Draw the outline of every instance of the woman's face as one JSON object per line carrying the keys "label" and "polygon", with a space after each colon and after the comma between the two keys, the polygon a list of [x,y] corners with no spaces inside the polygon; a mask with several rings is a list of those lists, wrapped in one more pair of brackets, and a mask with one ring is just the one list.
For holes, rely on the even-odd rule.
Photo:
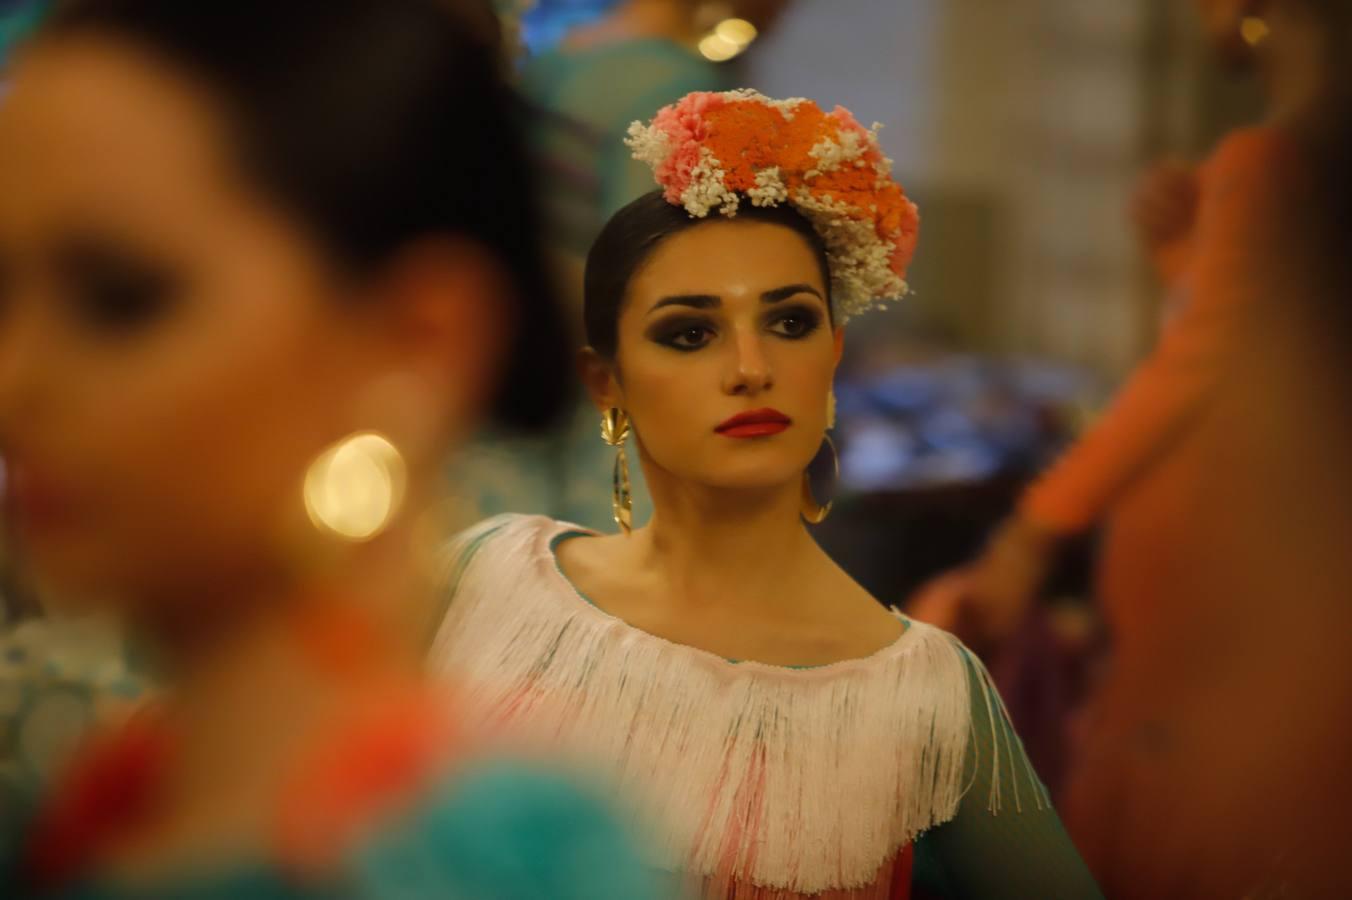
{"label": "woman's face", "polygon": [[648,463],[682,481],[726,489],[762,489],[795,482],[820,448],[828,416],[828,399],[841,349],[841,334],[831,328],[826,288],[815,255],[803,237],[782,226],[752,221],[716,220],[664,239],[633,279],[619,318],[617,357],[612,378],[598,399],[605,405],[616,405],[627,411]]}
{"label": "woman's face", "polygon": [[305,516],[300,488],[308,463],[324,448],[359,427],[351,400],[379,374],[395,369],[399,349],[378,303],[354,297],[305,234],[261,196],[235,167],[212,101],[158,62],[111,41],[73,39],[38,45],[19,60],[11,90],[0,101],[0,449],[6,469],[5,522],[24,559],[63,599],[144,596],[209,584],[226,589],[244,579],[270,577],[283,565]]}

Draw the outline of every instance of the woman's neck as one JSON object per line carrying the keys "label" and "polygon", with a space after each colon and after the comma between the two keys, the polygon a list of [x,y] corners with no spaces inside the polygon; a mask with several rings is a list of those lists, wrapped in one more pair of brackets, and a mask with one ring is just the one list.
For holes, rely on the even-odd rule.
{"label": "woman's neck", "polygon": [[771,606],[779,613],[791,612],[795,596],[803,593],[792,589],[829,562],[813,540],[801,520],[801,486],[795,483],[757,490],[733,490],[690,485],[648,465],[644,471],[655,511],[650,522],[630,538],[632,561],[644,571],[660,573],[675,597],[685,604],[746,604],[748,612]]}

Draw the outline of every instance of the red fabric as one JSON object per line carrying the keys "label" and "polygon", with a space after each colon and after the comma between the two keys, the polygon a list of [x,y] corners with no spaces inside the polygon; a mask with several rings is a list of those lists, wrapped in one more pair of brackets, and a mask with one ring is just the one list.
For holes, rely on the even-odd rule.
{"label": "red fabric", "polygon": [[910,900],[913,875],[914,857],[914,844],[908,844],[900,853],[894,869],[890,900]]}
{"label": "red fabric", "polygon": [[313,746],[315,750],[298,763],[278,806],[276,844],[286,864],[309,872],[330,866],[370,822],[397,811],[399,805],[415,799],[419,788],[444,772],[459,742],[446,711],[448,703],[421,690],[402,695],[383,695]]}
{"label": "red fabric", "polygon": [[132,718],[120,731],[92,744],[74,763],[59,783],[52,800],[40,814],[28,841],[24,859],[24,876],[34,886],[48,891],[68,882],[95,863],[99,854],[116,836],[138,825],[154,813],[157,778],[172,748],[170,737],[159,716],[145,711]]}
{"label": "red fabric", "polygon": [[[405,683],[354,700],[340,722],[326,726],[307,738],[307,750],[289,766],[292,772],[278,800],[274,841],[280,862],[299,871],[313,872],[331,864],[371,820],[393,812],[417,795],[418,789],[446,770],[461,745],[449,714],[448,697]],[[57,785],[25,848],[24,878],[44,891],[72,882],[97,866],[100,858],[116,841],[151,822],[158,809],[160,783],[172,756],[174,741],[162,715],[146,712],[90,748]]]}

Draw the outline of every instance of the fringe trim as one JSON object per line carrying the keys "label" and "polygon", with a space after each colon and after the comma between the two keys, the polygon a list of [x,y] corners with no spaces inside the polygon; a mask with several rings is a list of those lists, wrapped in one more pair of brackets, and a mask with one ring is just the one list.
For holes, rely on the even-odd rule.
{"label": "fringe trim", "polygon": [[[974,741],[973,709],[985,708],[994,737],[991,781],[990,810],[1001,808],[1003,755],[1014,764],[1013,734],[1002,721],[1003,707],[981,665],[949,634],[915,621],[895,644],[869,658],[805,670],[733,662],[638,631],[591,605],[571,588],[558,569],[551,542],[572,528],[540,517],[499,517],[465,533],[448,551],[446,575],[455,595],[428,658],[431,669],[463,679],[470,702],[591,766],[611,769],[660,868],[726,883],[743,882],[806,894],[870,885],[888,860],[925,830],[953,818],[977,770],[967,775],[969,748]],[[1022,809],[1015,777],[1015,807]]]}

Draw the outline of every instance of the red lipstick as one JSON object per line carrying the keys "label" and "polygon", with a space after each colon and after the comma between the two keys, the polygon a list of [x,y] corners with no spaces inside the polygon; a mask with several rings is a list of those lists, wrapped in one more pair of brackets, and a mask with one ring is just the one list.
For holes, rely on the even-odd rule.
{"label": "red lipstick", "polygon": [[781,433],[791,425],[791,419],[777,410],[767,408],[742,412],[726,420],[714,429],[717,433],[730,438],[745,439],[765,437]]}

